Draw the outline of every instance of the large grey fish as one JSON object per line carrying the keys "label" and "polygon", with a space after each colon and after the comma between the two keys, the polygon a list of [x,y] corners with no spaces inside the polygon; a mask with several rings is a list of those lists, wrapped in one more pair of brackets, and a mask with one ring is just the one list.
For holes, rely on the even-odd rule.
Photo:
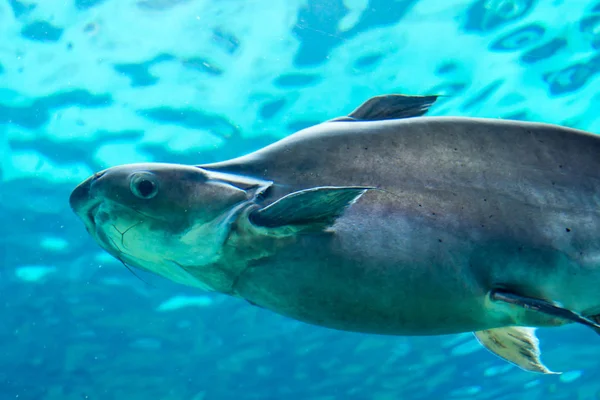
{"label": "large grey fish", "polygon": [[600,332],[600,136],[555,125],[495,119],[423,116],[437,96],[388,95],[370,99],[346,117],[340,117],[303,130],[248,155],[217,163],[194,166],[152,163],[117,166],[93,175],[74,190],[69,202],[99,245],[123,263],[149,271],[180,283],[224,293],[300,321],[341,330],[390,335],[432,335],[473,332],[486,349],[528,371],[552,373],[541,361],[535,328],[577,322]]}

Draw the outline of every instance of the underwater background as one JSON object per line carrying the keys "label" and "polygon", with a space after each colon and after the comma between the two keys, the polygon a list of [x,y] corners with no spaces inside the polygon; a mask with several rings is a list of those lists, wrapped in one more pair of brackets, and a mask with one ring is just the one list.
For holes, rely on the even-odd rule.
{"label": "underwater background", "polygon": [[543,362],[564,374],[547,376],[524,372],[489,353],[470,334],[430,337],[389,337],[341,332],[303,324],[219,294],[201,292],[140,271],[135,276],[97,246],[69,208],[68,195],[78,183],[96,171],[119,164],[148,161],[200,164],[246,154],[300,129],[348,113],[370,97],[382,94],[443,94],[429,114],[518,119],[554,123],[600,133],[600,1],[557,0],[0,0],[0,399],[77,400],[146,399],[171,400],[288,399],[292,400],[507,399],[600,399],[600,337],[583,326],[539,329]]}

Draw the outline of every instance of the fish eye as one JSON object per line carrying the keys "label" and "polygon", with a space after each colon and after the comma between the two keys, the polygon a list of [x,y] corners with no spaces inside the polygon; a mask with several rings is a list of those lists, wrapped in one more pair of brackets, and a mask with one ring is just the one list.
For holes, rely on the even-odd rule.
{"label": "fish eye", "polygon": [[130,189],[135,196],[142,199],[150,199],[157,195],[158,189],[158,185],[155,177],[152,173],[140,172],[132,175],[130,179]]}

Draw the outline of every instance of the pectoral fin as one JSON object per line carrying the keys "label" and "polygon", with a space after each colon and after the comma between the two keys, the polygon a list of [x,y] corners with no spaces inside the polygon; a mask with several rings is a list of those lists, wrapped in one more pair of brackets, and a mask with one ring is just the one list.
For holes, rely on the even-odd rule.
{"label": "pectoral fin", "polygon": [[594,320],[545,300],[521,296],[511,292],[502,290],[496,290],[490,293],[490,298],[494,301],[503,302],[519,306],[529,310],[535,311],[546,314],[550,316],[577,323],[587,326],[594,330],[596,333],[600,334],[600,325]]}
{"label": "pectoral fin", "polygon": [[285,196],[266,207],[255,211],[250,215],[250,219],[254,225],[272,228],[290,225],[306,225],[311,224],[330,225],[352,204],[369,189],[376,189],[368,187],[317,187],[292,193]]}
{"label": "pectoral fin", "polygon": [[339,117],[329,122],[342,121],[373,121],[408,118],[420,116],[424,115],[435,102],[439,96],[434,95],[426,96],[413,96],[396,94],[394,95],[387,95],[372,97],[362,104],[346,117]]}
{"label": "pectoral fin", "polygon": [[535,334],[534,328],[520,327],[506,327],[480,331],[474,333],[478,341],[487,349],[499,357],[527,371],[548,374],[559,374],[559,373],[551,371],[541,362],[540,357],[539,341]]}

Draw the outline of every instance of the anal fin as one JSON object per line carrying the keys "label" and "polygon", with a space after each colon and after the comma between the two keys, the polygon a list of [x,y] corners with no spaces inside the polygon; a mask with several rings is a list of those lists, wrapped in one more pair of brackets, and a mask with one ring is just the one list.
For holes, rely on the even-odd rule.
{"label": "anal fin", "polygon": [[539,341],[535,333],[535,329],[526,327],[504,327],[474,332],[474,334],[479,342],[488,350],[499,357],[513,364],[526,371],[547,374],[559,374],[561,373],[551,371],[541,362],[540,358],[541,352],[539,348]]}

